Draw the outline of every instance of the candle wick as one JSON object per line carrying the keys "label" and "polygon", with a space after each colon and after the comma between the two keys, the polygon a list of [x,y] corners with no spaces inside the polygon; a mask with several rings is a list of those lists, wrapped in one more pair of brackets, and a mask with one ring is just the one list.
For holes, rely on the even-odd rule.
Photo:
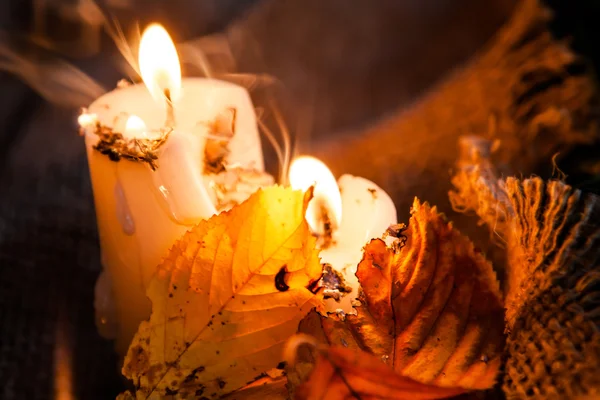
{"label": "candle wick", "polygon": [[323,234],[320,238],[321,244],[321,249],[327,249],[332,245],[333,241],[333,226],[328,211],[327,213],[327,209],[323,204],[320,208],[321,220],[323,223]]}
{"label": "candle wick", "polygon": [[164,93],[166,99],[167,113],[165,125],[167,127],[174,127],[175,123],[174,111],[173,104],[171,96],[171,92],[169,88],[165,88]]}

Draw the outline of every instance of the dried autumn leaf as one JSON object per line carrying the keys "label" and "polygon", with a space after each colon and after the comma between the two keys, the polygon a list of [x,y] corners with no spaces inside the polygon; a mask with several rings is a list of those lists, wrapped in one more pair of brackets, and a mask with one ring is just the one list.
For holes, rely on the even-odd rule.
{"label": "dried autumn leaf", "polygon": [[346,316],[344,321],[332,317],[322,318],[312,315],[303,322],[301,330],[312,334],[331,344],[368,352],[390,365],[397,373],[423,383],[447,387],[458,387],[466,389],[485,389],[493,386],[501,363],[501,354],[504,342],[503,329],[503,306],[498,282],[491,266],[482,255],[476,252],[471,242],[454,229],[436,210],[415,200],[408,230],[406,246],[396,253],[381,240],[373,240],[365,248],[364,256],[356,271],[362,288],[362,305],[357,307],[357,316]]}
{"label": "dried autumn leaf", "polygon": [[444,388],[417,382],[409,378],[400,375],[387,365],[377,358],[366,353],[345,348],[323,346],[317,348],[318,355],[314,368],[305,382],[299,386],[295,392],[295,399],[301,400],[325,399],[330,400],[342,400],[352,398],[365,400],[370,399],[375,399],[379,400],[392,399],[400,400],[405,399],[418,400],[447,398],[463,393],[465,389],[455,388]]}
{"label": "dried autumn leaf", "polygon": [[246,202],[197,225],[175,244],[161,265],[147,292],[154,306],[150,320],[142,323],[131,345],[123,367],[123,374],[136,384],[138,398],[161,398],[168,395],[184,398],[202,397],[215,398],[239,389],[268,369],[275,367],[281,359],[282,346],[288,338],[296,332],[299,322],[318,302],[307,287],[320,277],[321,267],[313,238],[304,219],[304,215],[309,198],[300,192],[280,187],[271,187],[254,193]]}

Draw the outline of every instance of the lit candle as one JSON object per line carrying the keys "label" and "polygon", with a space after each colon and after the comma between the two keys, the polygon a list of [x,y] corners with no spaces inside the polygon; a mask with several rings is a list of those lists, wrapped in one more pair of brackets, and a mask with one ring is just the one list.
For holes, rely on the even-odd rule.
{"label": "lit candle", "polygon": [[306,219],[313,232],[319,237],[322,248],[320,253],[322,263],[328,264],[343,277],[346,288],[350,291],[346,294],[329,293],[332,297],[325,299],[327,312],[343,312],[347,314],[355,314],[353,307],[358,296],[359,283],[356,274],[357,267],[362,258],[364,245],[372,238],[381,237],[389,226],[397,223],[396,209],[390,197],[377,185],[366,179],[349,175],[342,175],[337,182],[328,168],[320,161],[314,158],[304,156],[294,160],[290,168],[289,179],[291,186],[295,189],[305,190],[314,185],[314,196],[307,210]]}
{"label": "lit candle", "polygon": [[[145,85],[131,85],[111,91],[95,101],[79,119],[85,139],[95,203],[105,277],[99,281],[105,289],[112,283],[116,324],[116,346],[119,353],[124,354],[140,322],[150,315],[150,303],[145,294],[146,288],[158,265],[176,240],[195,224],[222,209],[215,201],[215,195],[209,186],[211,173],[205,170],[206,141],[215,136],[215,123],[228,125],[231,132],[226,132],[226,164],[258,174],[267,184],[273,181],[265,178],[261,146],[253,107],[247,91],[240,86],[212,79],[188,78],[182,80],[176,50],[167,33],[160,26],[151,26],[143,36],[140,47],[140,68]],[[122,158],[117,154],[98,151],[99,132],[108,128],[110,133],[120,133],[134,151],[146,152],[144,145],[151,140],[158,140],[153,162],[140,162]],[[95,303],[107,305],[107,301],[97,298]]]}

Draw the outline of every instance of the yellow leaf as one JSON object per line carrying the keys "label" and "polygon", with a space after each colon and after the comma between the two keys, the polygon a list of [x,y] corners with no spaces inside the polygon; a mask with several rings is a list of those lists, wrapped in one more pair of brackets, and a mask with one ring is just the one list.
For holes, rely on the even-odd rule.
{"label": "yellow leaf", "polygon": [[123,367],[123,374],[136,384],[138,398],[161,398],[169,394],[181,398],[205,397],[214,398],[237,390],[280,362],[283,343],[297,331],[298,322],[319,302],[308,288],[321,276],[321,266],[312,236],[303,217],[310,195],[280,187],[271,187],[259,191],[239,206],[199,224],[178,241],[160,266],[147,292],[153,306],[150,320],[142,323],[131,345]]}
{"label": "yellow leaf", "polygon": [[419,382],[444,387],[454,387],[466,389],[486,389],[493,386],[499,370],[504,343],[503,304],[498,282],[491,265],[473,246],[469,239],[459,233],[433,208],[415,201],[409,226],[405,233],[406,245],[396,252],[378,238],[366,245],[363,259],[356,270],[362,288],[361,305],[356,307],[357,315],[347,316],[343,321],[334,317],[322,318],[312,314],[302,322],[300,330],[332,345],[342,346],[359,354],[370,353],[399,374]]}

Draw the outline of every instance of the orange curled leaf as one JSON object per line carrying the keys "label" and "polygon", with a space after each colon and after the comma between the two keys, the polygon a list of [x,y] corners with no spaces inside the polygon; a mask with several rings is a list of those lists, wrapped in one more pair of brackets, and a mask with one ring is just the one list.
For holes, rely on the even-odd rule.
{"label": "orange curled leaf", "polygon": [[413,400],[438,399],[455,396],[463,393],[465,389],[453,388],[444,388],[417,382],[409,378],[402,376],[373,356],[366,353],[338,347],[326,347],[319,350],[315,367],[305,382],[297,388],[295,395],[297,400],[312,400],[323,399],[332,400],[359,399],[364,400],[409,399]]}
{"label": "orange curled leaf", "polygon": [[444,386],[457,386],[472,389],[485,389],[493,386],[500,364],[504,340],[503,331],[503,304],[498,282],[491,266],[480,253],[476,252],[471,242],[452,227],[435,209],[415,201],[410,226],[407,232],[408,240],[406,247],[394,256],[396,269],[392,299],[395,319],[394,368],[402,374],[423,382],[430,382]]}
{"label": "orange curled leaf", "polygon": [[285,400],[289,398],[289,395],[287,387],[287,380],[284,376],[277,378],[272,378],[268,376],[265,376],[221,398],[223,400]]}
{"label": "orange curled leaf", "polygon": [[269,187],[254,194],[244,203],[201,223],[188,232],[174,245],[160,266],[147,292],[153,306],[150,320],[142,323],[131,345],[123,366],[123,374],[136,384],[138,398],[162,398],[169,395],[181,398],[219,397],[239,389],[279,363],[284,342],[296,332],[299,321],[319,302],[307,287],[320,277],[322,271],[314,240],[304,219],[308,199],[301,192],[279,187]]}
{"label": "orange curled leaf", "polygon": [[362,288],[361,306],[356,307],[357,316],[346,316],[344,321],[332,317],[319,319],[320,324],[316,324],[313,316],[301,325],[305,332],[324,338],[330,344],[362,350],[374,355],[402,375],[423,383],[447,387],[458,387],[466,389],[487,389],[494,385],[501,362],[501,355],[504,343],[503,304],[498,282],[491,265],[474,247],[470,240],[454,229],[436,209],[415,200],[409,225],[406,245],[396,253],[380,239],[372,240],[365,248],[364,256],[356,271]]}

